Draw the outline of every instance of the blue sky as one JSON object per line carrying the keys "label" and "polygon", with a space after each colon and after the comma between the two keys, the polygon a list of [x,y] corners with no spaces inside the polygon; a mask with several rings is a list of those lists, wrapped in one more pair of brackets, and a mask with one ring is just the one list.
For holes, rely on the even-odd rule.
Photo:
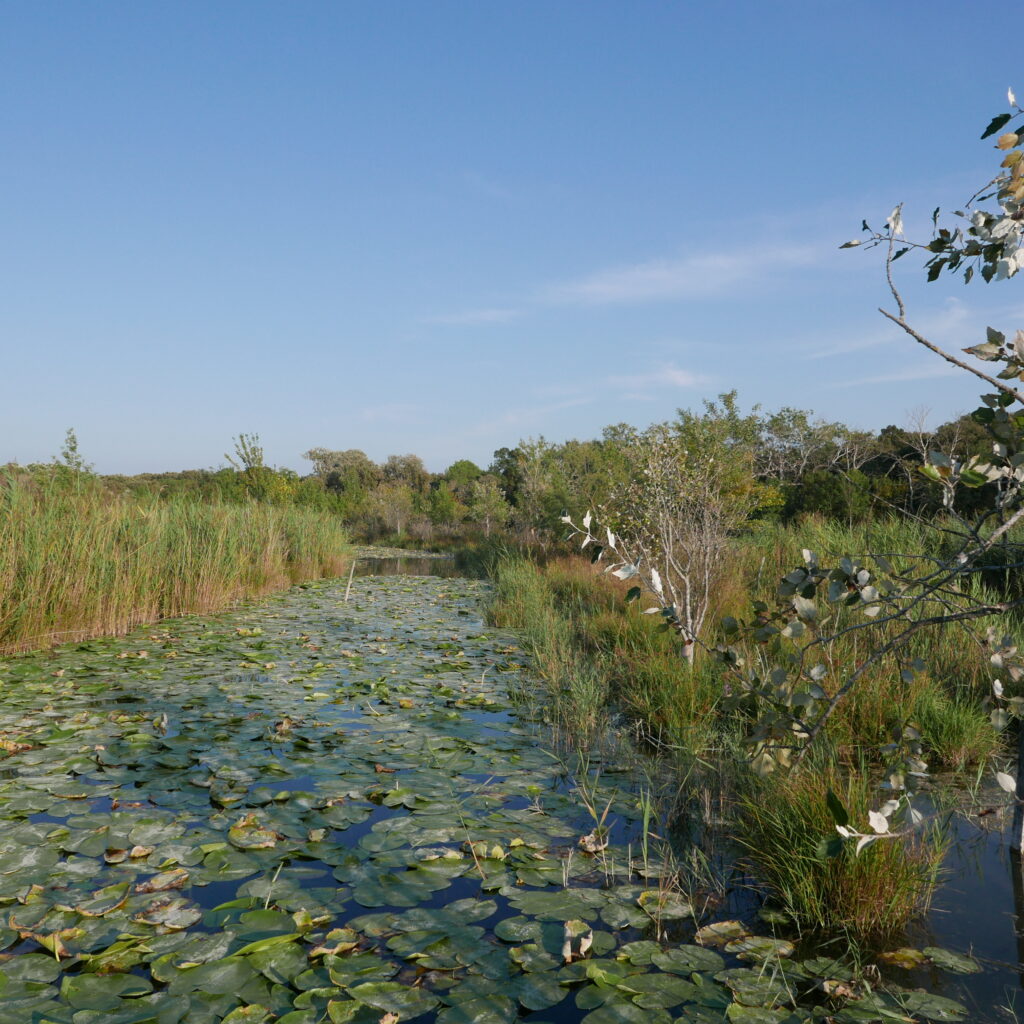
{"label": "blue sky", "polygon": [[[887,299],[879,254],[836,248],[903,200],[909,233],[924,229],[933,207],[958,207],[997,167],[993,148],[977,138],[1012,86],[1024,93],[1024,68],[993,55],[993,27],[962,2],[560,2],[296,2],[58,3],[0,3],[0,330],[5,384],[0,410],[0,462],[48,460],[73,425],[84,453],[104,473],[217,466],[238,432],[259,432],[270,462],[302,470],[307,447],[362,448],[372,457],[415,451],[436,471],[464,456],[486,465],[494,449],[530,436],[589,437],[611,422],[644,425],[735,387],[743,405],[794,405],[865,428],[904,422],[910,409],[930,407],[932,425],[974,406],[978,388],[887,328],[875,309]],[[954,280],[927,286],[910,256],[899,265],[912,321],[955,348],[978,342],[985,326],[1020,327],[1024,305],[1017,282],[966,287]]]}

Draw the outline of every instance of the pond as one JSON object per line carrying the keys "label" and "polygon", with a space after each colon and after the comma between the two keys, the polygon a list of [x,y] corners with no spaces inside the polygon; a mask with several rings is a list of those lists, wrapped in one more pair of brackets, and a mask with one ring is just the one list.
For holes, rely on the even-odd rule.
{"label": "pond", "polygon": [[[570,754],[557,746],[542,719],[529,665],[514,636],[484,626],[485,583],[455,577],[375,573],[347,580],[306,584],[256,606],[213,618],[166,622],[123,639],[90,642],[0,664],[0,1024],[161,1024],[258,1021],[452,1024],[734,1022],[1008,1019],[997,1010],[1017,972],[937,950],[911,972],[891,967],[885,992],[853,986],[836,950],[794,964],[790,946],[763,918],[716,925],[700,892],[680,882],[653,820],[643,766],[607,747]],[[1001,912],[970,918],[960,904],[944,929],[945,891],[920,942],[1016,963],[1012,893],[998,838],[964,824],[961,864],[977,858],[980,882],[960,902],[977,908],[997,890]]]}

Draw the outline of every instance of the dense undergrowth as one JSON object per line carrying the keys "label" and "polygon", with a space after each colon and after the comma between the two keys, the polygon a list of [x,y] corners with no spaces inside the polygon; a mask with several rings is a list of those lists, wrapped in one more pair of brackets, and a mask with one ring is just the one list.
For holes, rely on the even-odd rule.
{"label": "dense undergrowth", "polygon": [[336,516],[295,506],[278,507],[254,502],[236,505],[173,498],[140,502],[112,494],[94,479],[86,477],[35,479],[0,478],[0,652],[38,648],[85,637],[121,633],[140,623],[183,614],[208,612],[311,578],[341,574],[348,563],[348,540]]}
{"label": "dense undergrowth", "polygon": [[[713,818],[722,820],[752,873],[802,928],[839,931],[871,941],[897,932],[928,904],[942,862],[943,844],[936,819],[907,837],[873,844],[858,857],[850,850],[824,857],[821,842],[837,835],[826,797],[834,791],[856,822],[878,803],[877,781],[884,762],[878,750],[892,739],[892,729],[913,722],[921,731],[931,772],[962,771],[985,764],[1000,748],[1001,739],[989,722],[983,702],[989,684],[985,657],[974,635],[955,625],[920,635],[911,654],[922,658],[928,669],[904,678],[895,662],[882,662],[865,675],[834,715],[819,750],[799,771],[762,777],[748,769],[743,745],[752,723],[748,711],[725,699],[730,681],[722,664],[709,654],[698,656],[692,670],[683,665],[675,635],[658,629],[659,616],[644,615],[640,603],[626,604],[627,587],[578,556],[533,557],[524,548],[492,553],[489,565],[496,586],[492,615],[496,623],[521,631],[550,692],[551,713],[564,727],[589,732],[613,716],[630,723],[642,741],[673,761],[702,766],[705,788],[715,791]],[[870,527],[847,527],[825,520],[809,520],[797,527],[764,526],[735,541],[713,594],[712,622],[725,616],[748,617],[752,599],[769,599],[779,578],[801,562],[801,548],[810,546],[825,558],[858,551],[908,552],[927,550],[928,533],[908,521],[881,521]],[[854,632],[827,647],[831,686],[838,686],[846,667],[859,664],[868,652],[867,641]],[[722,639],[713,630],[704,640],[711,647]]]}

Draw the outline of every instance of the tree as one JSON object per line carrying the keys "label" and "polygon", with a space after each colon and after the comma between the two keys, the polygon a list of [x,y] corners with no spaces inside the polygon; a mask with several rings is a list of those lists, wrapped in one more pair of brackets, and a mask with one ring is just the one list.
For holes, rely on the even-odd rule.
{"label": "tree", "polygon": [[302,457],[313,462],[315,472],[324,482],[329,489],[340,492],[355,490],[368,490],[377,485],[383,478],[383,470],[361,450],[355,449],[336,451],[323,448],[313,448],[306,452]]}
{"label": "tree", "polygon": [[414,493],[406,484],[385,482],[381,484],[369,495],[368,503],[373,514],[393,533],[401,535],[414,511]]}
{"label": "tree", "polygon": [[483,470],[470,460],[462,459],[452,464],[443,474],[444,478],[460,498],[465,499],[469,492],[473,483],[483,476]]}
{"label": "tree", "polygon": [[438,526],[456,523],[461,517],[462,509],[453,491],[445,482],[441,481],[429,491],[427,502],[427,513],[432,524]]}
{"label": "tree", "polygon": [[785,407],[761,419],[760,436],[756,449],[756,469],[760,478],[794,484],[808,472],[834,469],[842,461],[847,430],[840,424],[813,418],[808,411]]}
{"label": "tree", "polygon": [[[703,415],[682,410],[677,422],[656,424],[635,438],[630,455],[635,475],[630,485],[601,513],[602,537],[590,511],[577,527],[570,516],[562,517],[585,548],[591,545],[595,561],[608,553],[608,572],[623,580],[635,579],[657,598],[664,620],[680,636],[684,661],[692,665],[710,606],[713,585],[723,563],[729,539],[757,508],[763,494],[753,475],[753,423],[736,412],[735,393],[721,396],[720,404],[706,403]],[[642,589],[637,585],[630,590],[631,598],[639,597]]]}
{"label": "tree", "polygon": [[224,455],[228,462],[242,478],[247,495],[255,500],[276,502],[286,500],[290,497],[291,489],[285,481],[280,480],[273,470],[265,464],[264,451],[258,434],[240,433],[234,440],[234,456],[228,454]]}
{"label": "tree", "polygon": [[430,474],[426,469],[420,457],[413,454],[404,455],[389,455],[383,466],[383,478],[390,484],[403,484],[417,492],[423,492],[426,488],[430,481]]}
{"label": "tree", "polygon": [[493,527],[502,527],[507,523],[512,511],[501,490],[496,479],[488,474],[472,484],[469,503],[469,516],[471,521],[483,524],[486,536],[490,536]]}

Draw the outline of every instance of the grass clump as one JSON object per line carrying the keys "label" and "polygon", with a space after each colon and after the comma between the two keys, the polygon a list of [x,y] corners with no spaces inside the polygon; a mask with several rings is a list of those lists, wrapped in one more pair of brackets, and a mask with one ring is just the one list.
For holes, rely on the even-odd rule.
{"label": "grass clump", "polygon": [[207,612],[311,578],[341,574],[348,561],[348,542],[336,516],[293,506],[209,503],[179,498],[138,502],[113,495],[94,480],[33,480],[8,475],[0,479],[0,653],[31,649],[86,637],[122,633],[139,624],[170,616]]}
{"label": "grass clump", "polygon": [[790,773],[743,779],[737,804],[738,828],[735,836],[757,878],[767,887],[778,905],[806,931],[850,934],[862,940],[879,941],[902,931],[910,920],[928,908],[946,848],[938,828],[871,843],[859,855],[847,844],[829,857],[824,848],[829,838],[836,836],[834,819],[826,801],[830,790],[837,795],[853,822],[866,821],[868,811],[878,800],[868,771],[840,771],[834,763],[819,759],[818,763]]}

